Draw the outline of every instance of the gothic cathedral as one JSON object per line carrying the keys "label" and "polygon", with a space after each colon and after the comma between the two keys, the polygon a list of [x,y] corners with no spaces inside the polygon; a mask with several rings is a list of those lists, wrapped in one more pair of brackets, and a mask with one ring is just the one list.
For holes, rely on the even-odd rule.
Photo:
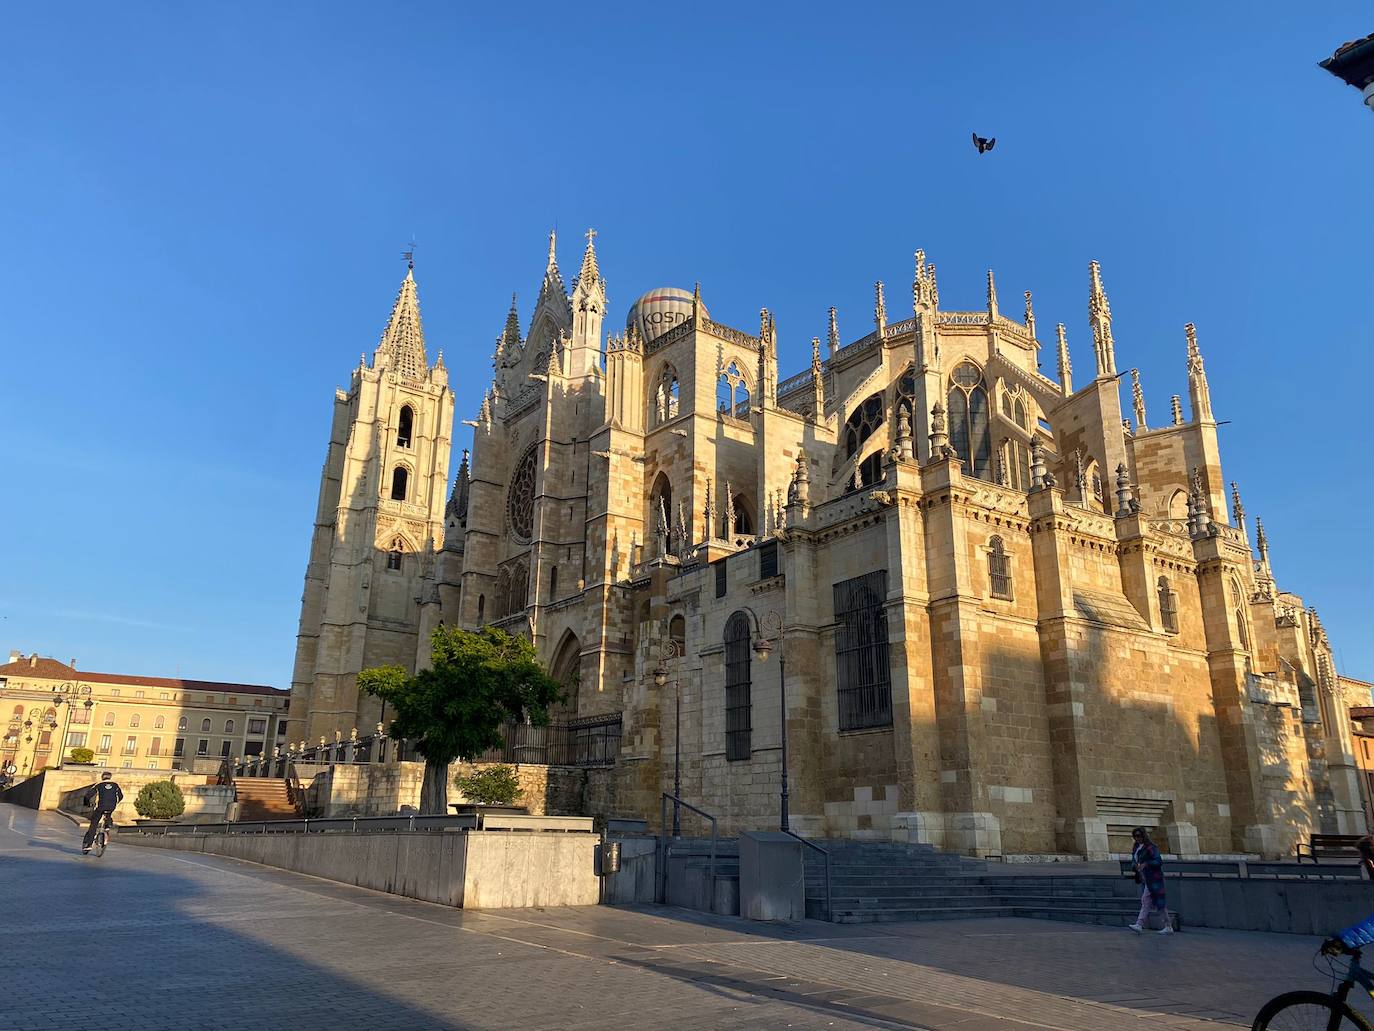
{"label": "gothic cathedral", "polygon": [[1262,524],[1249,525],[1235,483],[1227,490],[1202,347],[1191,323],[1179,346],[1188,399],[1175,395],[1163,423],[1149,424],[1139,374],[1130,369],[1130,410],[1123,413],[1111,310],[1096,262],[1088,270],[1091,370],[1075,385],[1065,326],[1052,333],[1058,379],[1045,377],[1030,293],[1020,320],[1002,313],[991,272],[982,311],[942,309],[934,265],[917,252],[909,318],[889,321],[883,284],[876,284],[872,326],[846,344],[831,308],[825,340],[812,339],[810,368],[779,380],[776,322],[765,308],[754,333],[713,321],[698,290],[651,289],[630,307],[625,329],[606,333],[607,289],[591,232],[570,293],[557,267],[554,237],[527,332],[513,300],[452,494],[444,503],[454,402],[441,358],[428,365],[413,274],[407,275],[379,347],[337,395],[303,597],[290,717],[309,739],[372,726],[383,716],[375,699],[357,696],[356,673],[383,662],[422,663],[429,631],[441,621],[526,634],[568,693],[559,721],[614,720],[620,735],[603,814],[657,818],[660,794],[680,782],[682,797],[720,816],[724,832],[775,826],[785,753],[792,827],[806,835],[923,841],[966,854],[1105,854],[1126,850],[1131,826],[1146,824],[1178,855],[1286,854],[1310,832],[1364,830],[1347,711],[1326,633],[1313,608],[1277,585]]}

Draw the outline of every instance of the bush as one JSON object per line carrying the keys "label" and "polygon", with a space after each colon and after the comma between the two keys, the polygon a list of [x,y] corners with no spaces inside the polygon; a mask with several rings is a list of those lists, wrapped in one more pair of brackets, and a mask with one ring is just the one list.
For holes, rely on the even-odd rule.
{"label": "bush", "polygon": [[140,816],[153,819],[174,819],[184,812],[185,804],[182,792],[176,784],[170,781],[159,781],[146,784],[139,792],[135,800],[135,809]]}
{"label": "bush", "polygon": [[500,765],[475,770],[469,776],[459,775],[455,780],[455,785],[468,800],[479,804],[489,804],[510,805],[519,799],[523,793],[513,769],[507,766]]}
{"label": "bush", "polygon": [[78,764],[90,764],[94,761],[95,753],[91,749],[84,747],[75,747],[71,749],[69,757],[72,762]]}

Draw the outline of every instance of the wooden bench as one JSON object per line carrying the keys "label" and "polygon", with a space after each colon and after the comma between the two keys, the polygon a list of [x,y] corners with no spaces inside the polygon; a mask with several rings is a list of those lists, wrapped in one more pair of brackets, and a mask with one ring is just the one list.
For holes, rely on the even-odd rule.
{"label": "wooden bench", "polygon": [[1330,857],[1346,860],[1358,858],[1356,843],[1365,835],[1319,834],[1312,834],[1307,844],[1300,843],[1294,848],[1299,863],[1305,858],[1310,858],[1314,864],[1319,862],[1319,857]]}

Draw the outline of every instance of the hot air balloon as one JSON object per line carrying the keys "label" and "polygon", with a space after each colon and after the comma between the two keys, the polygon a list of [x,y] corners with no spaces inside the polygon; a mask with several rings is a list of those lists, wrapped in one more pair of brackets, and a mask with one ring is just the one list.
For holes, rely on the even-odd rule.
{"label": "hot air balloon", "polygon": [[648,292],[636,300],[629,310],[626,322],[627,331],[637,328],[646,344],[691,317],[693,292],[674,288],[659,288]]}

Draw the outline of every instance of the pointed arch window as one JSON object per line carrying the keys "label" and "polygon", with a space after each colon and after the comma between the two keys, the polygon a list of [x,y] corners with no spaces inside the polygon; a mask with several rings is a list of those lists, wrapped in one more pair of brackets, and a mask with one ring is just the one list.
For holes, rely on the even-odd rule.
{"label": "pointed arch window", "polygon": [[477,605],[477,622],[481,625],[484,621],[484,617],[485,599],[484,594],[479,594]]}
{"label": "pointed arch window", "polygon": [[975,478],[992,481],[992,471],[988,392],[982,373],[972,362],[964,361],[954,371],[950,378],[947,401],[950,446],[954,448],[956,454],[965,464],[965,470]]}
{"label": "pointed arch window", "polygon": [[751,757],[751,663],[750,620],[744,612],[736,611],[727,622],[725,632],[725,673],[726,757],[728,761],[746,760]]}
{"label": "pointed arch window", "polygon": [[673,365],[668,363],[663,366],[652,395],[653,410],[651,414],[650,425],[657,425],[676,418],[680,412],[680,385],[677,373]]}
{"label": "pointed arch window", "polygon": [[1009,558],[1006,552],[1002,538],[994,535],[990,540],[987,559],[990,589],[993,598],[1004,600],[1013,600],[1012,581]]}
{"label": "pointed arch window", "polygon": [[392,542],[387,559],[387,569],[393,571],[400,571],[403,567],[403,555],[404,551],[402,539],[398,537]]}
{"label": "pointed arch window", "polygon": [[717,392],[718,409],[720,413],[737,419],[748,420],[750,405],[750,394],[746,378],[735,361],[731,361],[723,371],[718,381]]}
{"label": "pointed arch window", "polygon": [[660,520],[666,521],[668,528],[672,528],[674,516],[673,503],[673,493],[670,481],[666,473],[660,471],[654,480],[650,495],[650,508],[648,524],[654,533],[658,532]]}
{"label": "pointed arch window", "polygon": [[1177,597],[1171,586],[1167,577],[1161,576],[1157,580],[1158,599],[1161,622],[1167,632],[1177,634],[1179,630],[1177,611]]}
{"label": "pointed arch window", "polygon": [[410,405],[404,405],[399,413],[397,437],[397,446],[404,448],[410,448],[412,443],[414,412]]}
{"label": "pointed arch window", "polygon": [[1001,445],[1001,460],[1006,474],[1007,484],[1020,491],[1029,491],[1031,486],[1029,446],[1016,439],[1009,438],[1004,440]]}
{"label": "pointed arch window", "polygon": [[[847,419],[844,435],[845,454],[848,459],[860,452],[865,444],[885,422],[885,409],[882,394],[875,394],[864,401]],[[865,458],[858,467],[858,485],[851,480],[847,489],[871,486],[883,478],[883,457],[879,451]]]}
{"label": "pointed arch window", "polygon": [[745,498],[743,494],[736,494],[733,500],[734,516],[734,530],[737,535],[749,536],[754,534],[754,521]]}
{"label": "pointed arch window", "polygon": [[556,565],[550,566],[549,585],[549,602],[557,601],[558,593],[558,569]]}
{"label": "pointed arch window", "polygon": [[397,466],[393,472],[391,491],[391,499],[397,501],[403,501],[407,499],[409,471],[403,466]]}

